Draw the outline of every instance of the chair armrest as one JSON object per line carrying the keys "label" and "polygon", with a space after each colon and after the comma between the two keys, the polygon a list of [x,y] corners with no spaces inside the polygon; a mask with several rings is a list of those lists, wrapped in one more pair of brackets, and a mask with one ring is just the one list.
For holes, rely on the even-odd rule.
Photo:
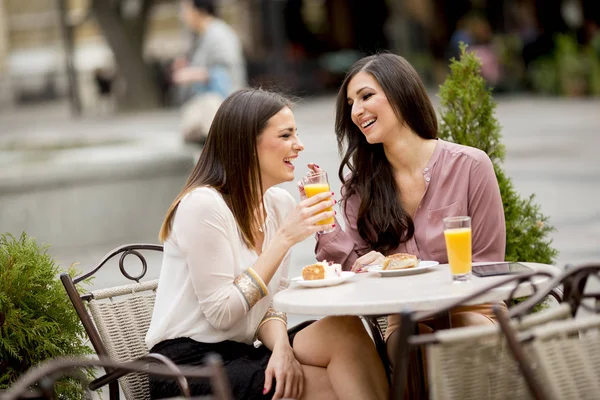
{"label": "chair armrest", "polygon": [[[145,356],[141,359],[122,363],[105,357],[96,359],[77,357],[61,357],[49,360],[40,364],[37,368],[33,368],[29,370],[15,382],[9,390],[1,393],[1,400],[18,400],[31,393],[30,388],[36,384],[40,387],[50,389],[56,380],[62,377],[67,376],[79,368],[100,367],[108,368],[115,371],[108,374],[112,380],[127,373],[144,373],[174,378],[186,377],[208,379],[214,384],[213,391],[218,398],[228,400],[232,399],[230,390],[220,357],[213,355],[207,359],[207,366],[175,366],[170,360],[165,363],[165,359],[161,355]],[[45,394],[35,390],[33,394],[39,394],[44,398],[54,398],[52,393],[47,393],[47,389]],[[160,360],[162,365],[152,365],[147,362],[150,360],[155,361]]]}
{"label": "chair armrest", "polygon": [[[180,389],[184,396],[190,396],[190,391],[188,381],[182,373],[178,366],[165,356],[157,353],[151,353],[134,361],[145,362],[157,362],[164,365],[171,371],[179,375],[175,378]],[[89,390],[96,390],[103,386],[124,376],[131,372],[123,369],[115,369],[110,372],[92,381],[89,385]]]}

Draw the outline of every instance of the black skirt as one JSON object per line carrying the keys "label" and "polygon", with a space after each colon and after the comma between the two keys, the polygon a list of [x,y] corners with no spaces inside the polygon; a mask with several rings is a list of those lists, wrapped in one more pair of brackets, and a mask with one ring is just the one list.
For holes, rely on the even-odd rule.
{"label": "black skirt", "polygon": [[[264,346],[256,347],[246,344],[233,341],[225,341],[217,343],[201,343],[188,338],[178,338],[159,342],[149,352],[163,354],[178,365],[203,365],[203,361],[208,354],[215,353],[221,356],[227,376],[229,385],[235,399],[271,399],[276,387],[274,383],[269,393],[263,394],[265,382],[265,371],[272,352]],[[150,375],[149,379],[151,399],[159,399],[183,395],[174,379]],[[210,382],[206,380],[188,379],[192,396],[212,395]],[[315,321],[307,321],[292,328],[288,332],[289,339],[292,346],[295,334]]]}

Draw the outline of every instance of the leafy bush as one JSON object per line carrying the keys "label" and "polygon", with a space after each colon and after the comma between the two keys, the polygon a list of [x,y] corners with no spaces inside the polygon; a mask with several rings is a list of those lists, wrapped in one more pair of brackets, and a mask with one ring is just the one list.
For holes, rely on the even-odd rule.
{"label": "leafy bush", "polygon": [[[35,240],[24,233],[18,239],[10,234],[0,235],[0,390],[7,388],[27,370],[42,361],[59,356],[93,354],[92,350],[84,344],[85,331],[58,277],[61,272],[53,259],[47,253],[47,246],[39,246]],[[84,397],[84,389],[78,381],[71,379],[64,379],[56,383],[56,392],[60,399],[79,399]],[[77,274],[72,266],[67,270],[71,274]],[[91,371],[87,371],[88,377],[92,376]]]}
{"label": "leafy bush", "polygon": [[558,253],[551,245],[552,241],[548,236],[554,229],[548,222],[548,218],[541,213],[539,205],[534,203],[534,194],[524,199],[516,191],[510,179],[503,171],[500,166],[505,156],[505,148],[501,141],[501,126],[495,115],[496,106],[491,94],[491,89],[487,88],[481,73],[481,64],[478,58],[472,53],[467,52],[467,46],[461,43],[461,55],[460,60],[451,59],[450,74],[440,89],[439,95],[441,107],[439,138],[480,149],[486,152],[493,162],[501,193],[505,213],[507,242],[505,260],[510,261],[523,261],[553,264]]}
{"label": "leafy bush", "polygon": [[[532,63],[529,71],[529,75],[533,89],[543,94],[550,95],[581,96],[585,95],[600,96],[600,53],[595,42],[582,47],[573,35],[565,34],[557,34],[554,39],[555,49],[552,55],[540,58]],[[600,43],[600,34],[596,40]]]}

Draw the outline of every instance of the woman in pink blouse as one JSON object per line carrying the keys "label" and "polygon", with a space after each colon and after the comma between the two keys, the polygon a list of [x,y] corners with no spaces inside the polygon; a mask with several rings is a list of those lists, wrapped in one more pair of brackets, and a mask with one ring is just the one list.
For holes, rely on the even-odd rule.
{"label": "woman in pink blouse", "polygon": [[[343,83],[337,98],[336,133],[340,150],[345,150],[339,172],[343,184],[342,197],[344,207],[345,231],[337,224],[334,232],[318,235],[316,253],[318,260],[326,259],[341,263],[346,270],[359,271],[368,264],[381,263],[386,255],[402,252],[414,254],[420,259],[448,263],[443,233],[443,217],[469,215],[472,219],[473,261],[503,261],[505,252],[505,224],[502,200],[491,160],[483,151],[437,139],[438,128],[436,114],[418,74],[404,58],[391,54],[380,54],[361,59],[352,66]],[[494,323],[490,305],[456,308],[452,313],[452,325],[457,326]],[[397,340],[388,340],[398,326],[397,316],[389,316],[386,338],[391,345]],[[319,167],[311,163],[310,168],[317,172]],[[351,173],[345,175],[346,167]]]}

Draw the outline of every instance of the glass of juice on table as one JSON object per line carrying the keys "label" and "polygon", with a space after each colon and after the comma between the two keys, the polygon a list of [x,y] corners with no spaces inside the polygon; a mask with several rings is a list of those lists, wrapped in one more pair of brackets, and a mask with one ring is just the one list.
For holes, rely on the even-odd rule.
{"label": "glass of juice on table", "polygon": [[454,283],[460,283],[467,282],[471,279],[472,261],[472,241],[471,218],[467,216],[452,217],[444,218],[444,233],[449,263],[452,276]]}
{"label": "glass of juice on table", "polygon": [[[302,179],[304,190],[307,197],[311,197],[320,193],[327,192],[331,191],[326,172],[319,172],[314,174],[305,176]],[[318,222],[319,225],[324,225],[336,223],[334,217],[331,217]],[[333,232],[334,229],[321,231],[324,233]],[[334,209],[331,206],[323,211],[331,211]]]}

